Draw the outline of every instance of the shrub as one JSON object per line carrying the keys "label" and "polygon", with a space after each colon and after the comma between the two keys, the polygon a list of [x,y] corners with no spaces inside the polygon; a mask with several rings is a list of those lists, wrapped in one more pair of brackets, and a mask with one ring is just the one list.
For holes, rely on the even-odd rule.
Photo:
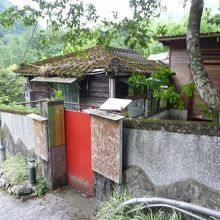
{"label": "shrub", "polygon": [[15,155],[17,156],[9,156],[3,163],[2,168],[6,179],[12,184],[17,184],[26,180],[27,180],[28,176],[28,168],[27,161],[24,157],[20,155]]}
{"label": "shrub", "polygon": [[41,197],[48,191],[47,184],[47,183],[46,179],[41,176],[40,175],[37,179],[36,192],[37,195]]}
{"label": "shrub", "polygon": [[126,207],[122,209],[118,212],[116,214],[115,210],[120,206],[120,204],[126,201],[131,198],[130,196],[125,193],[126,194],[121,194],[114,192],[113,192],[112,196],[110,196],[108,200],[103,202],[98,210],[96,217],[97,219],[102,220],[132,220],[130,219],[137,220],[181,220],[182,218],[180,214],[173,211],[171,212],[166,212],[163,210],[158,210],[154,212],[153,211],[142,204]]}

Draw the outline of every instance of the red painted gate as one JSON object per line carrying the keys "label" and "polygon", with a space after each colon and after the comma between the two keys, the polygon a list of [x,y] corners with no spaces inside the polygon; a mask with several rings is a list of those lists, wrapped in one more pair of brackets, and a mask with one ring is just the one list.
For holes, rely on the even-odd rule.
{"label": "red painted gate", "polygon": [[75,189],[76,189],[88,196],[93,196],[93,176],[91,164],[91,138],[90,119],[90,115],[86,113],[82,112],[77,112],[69,110],[65,110],[66,137],[67,155],[67,166],[68,184]]}

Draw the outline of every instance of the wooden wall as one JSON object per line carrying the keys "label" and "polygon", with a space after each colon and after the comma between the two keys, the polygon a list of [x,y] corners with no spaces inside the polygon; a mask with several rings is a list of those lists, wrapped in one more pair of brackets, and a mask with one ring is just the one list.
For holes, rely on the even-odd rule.
{"label": "wooden wall", "polygon": [[80,106],[84,108],[85,107],[98,107],[106,101],[109,97],[109,76],[105,74],[100,74],[98,75],[94,75],[86,76],[84,80],[83,80],[79,83],[80,89]]}
{"label": "wooden wall", "polygon": [[[185,41],[170,42],[170,66],[177,75],[173,77],[175,86],[178,90],[192,78],[189,66],[189,61],[186,49],[186,45]],[[208,72],[208,76],[220,92],[220,42],[216,39],[201,39],[201,48],[204,61],[205,67]],[[193,119],[197,118],[201,118],[201,111],[198,107],[198,104],[202,102],[202,100],[197,91],[195,91],[193,98],[189,99],[186,96],[184,100],[189,112],[188,117]]]}
{"label": "wooden wall", "polygon": [[[184,45],[176,45],[175,47],[171,47],[170,50],[170,66],[171,68],[175,73],[177,75],[173,76],[174,84],[178,91],[180,91],[182,86],[190,81],[191,77],[191,75],[189,65],[189,61],[187,53],[185,48]],[[184,100],[186,107],[187,108],[189,100],[188,97],[184,97]]]}
{"label": "wooden wall", "polygon": [[31,85],[31,93],[30,98],[31,96],[31,101],[38,100],[40,100],[45,99],[50,97],[50,88],[48,84],[44,82],[32,82]]}

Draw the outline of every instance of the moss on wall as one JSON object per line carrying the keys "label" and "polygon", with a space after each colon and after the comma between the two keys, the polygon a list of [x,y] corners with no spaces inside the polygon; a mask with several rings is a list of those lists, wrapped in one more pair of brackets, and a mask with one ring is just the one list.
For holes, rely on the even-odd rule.
{"label": "moss on wall", "polygon": [[153,131],[164,129],[165,131],[178,133],[189,134],[201,135],[216,136],[220,136],[220,123],[206,122],[186,121],[165,120],[155,119],[140,119],[142,120],[136,119],[124,119],[123,124],[124,128],[129,128],[145,130],[155,130]]}

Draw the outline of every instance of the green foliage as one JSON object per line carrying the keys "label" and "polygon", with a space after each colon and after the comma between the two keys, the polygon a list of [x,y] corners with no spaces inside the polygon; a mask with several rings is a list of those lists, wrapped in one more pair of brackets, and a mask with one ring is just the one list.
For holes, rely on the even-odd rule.
{"label": "green foliage", "polygon": [[46,194],[46,193],[48,190],[47,183],[46,179],[41,176],[40,175],[37,179],[36,192],[37,196],[41,197]]}
{"label": "green foliage", "polygon": [[128,80],[129,82],[129,92],[128,90],[129,95],[133,96],[134,95],[143,95],[145,91],[147,85],[146,80],[147,80],[147,76],[146,75],[141,73],[136,72],[134,73],[130,76]]}
{"label": "green foliage", "polygon": [[199,101],[197,105],[198,109],[202,111],[203,118],[213,118],[213,111],[212,113],[211,109],[209,109],[208,105],[202,101]]}
{"label": "green foliage", "polygon": [[27,160],[22,156],[21,155],[17,155],[15,156],[11,156],[9,157],[4,161],[2,166],[3,172],[7,180],[12,184],[17,184],[27,180],[28,170]]}
{"label": "green foliage", "polygon": [[56,33],[56,34],[49,29],[45,30],[42,30],[38,27],[36,30],[24,60],[24,55],[29,41],[31,36],[33,27],[28,28],[30,29],[26,28],[22,33],[17,34],[9,33],[4,34],[4,36],[0,37],[0,66],[5,67],[15,64],[19,65],[22,62],[32,62],[43,59],[50,58],[50,57],[62,54],[64,49],[62,43],[63,32],[61,31]]}
{"label": "green foliage", "polygon": [[[122,21],[114,20],[113,21],[103,20],[100,26],[93,28],[99,17],[93,4],[86,5],[81,1],[62,0],[56,1],[52,4],[45,0],[34,0],[39,6],[39,9],[26,6],[20,9],[9,4],[1,10],[5,12],[0,14],[0,44],[0,65],[6,67],[13,64],[19,64],[23,60],[23,56],[33,30],[33,25],[35,25],[39,18],[43,18],[47,20],[48,26],[48,30],[42,30],[38,25],[26,57],[25,62],[32,62],[38,60],[43,59],[62,54],[65,52],[80,51],[97,43],[108,46],[123,47],[134,49],[145,55],[166,51],[167,49],[160,44],[157,40],[157,36],[184,34],[186,33],[188,15],[185,16],[178,22],[171,18],[167,21],[163,21],[159,18],[160,12],[164,10],[159,0],[131,0],[129,1],[133,14],[132,18],[125,17]],[[203,14],[201,25],[201,32],[220,31],[219,20],[219,15],[213,16],[210,9],[206,9]],[[117,19],[117,12],[113,15]],[[3,29],[3,27],[9,27],[11,29]],[[15,29],[10,27],[15,24]],[[29,28],[24,28],[24,26],[29,26]],[[21,20],[24,24],[22,27]]]}
{"label": "green foliage", "polygon": [[173,74],[170,68],[166,66],[162,65],[162,66],[155,71],[155,72],[150,75],[150,79],[147,81],[147,85],[156,90],[157,90],[161,88],[161,86],[168,85],[170,84],[170,81],[171,77]]}
{"label": "green foliage", "polygon": [[23,97],[24,79],[23,77],[17,77],[12,71],[13,68],[15,68],[14,66],[6,69],[4,68],[0,68],[0,93],[1,101],[0,103],[7,104],[10,102],[16,102],[23,101],[24,99]]}
{"label": "green foliage", "polygon": [[54,90],[54,94],[55,98],[54,96],[55,99],[59,99],[63,100],[64,98],[64,96],[62,90]]}
{"label": "green foliage", "polygon": [[[168,101],[172,107],[172,108],[179,109],[184,109],[184,103],[182,99],[182,94],[177,92],[174,86],[170,84],[170,80],[173,73],[172,73],[171,69],[165,66],[161,66],[158,70],[153,73],[148,78],[146,75],[139,73],[135,73],[130,77],[129,78],[129,94],[132,95],[144,95],[147,87],[151,88],[153,92],[154,97],[155,97],[164,101]],[[192,84],[189,84],[189,86],[185,86],[185,91],[191,92],[192,88]],[[166,86],[165,88],[163,87]]]}
{"label": "green foliage", "polygon": [[134,205],[128,206],[116,213],[115,211],[120,205],[122,203],[126,201],[132,197],[130,196],[125,193],[126,194],[121,194],[114,192],[113,193],[108,200],[102,203],[97,213],[96,218],[100,220],[127,220],[131,219],[138,220],[164,220],[169,219],[176,220],[180,220],[182,219],[180,214],[173,211],[170,213],[164,212],[166,211],[161,210],[154,212],[151,209],[145,208],[144,204]]}
{"label": "green foliage", "polygon": [[34,107],[30,107],[22,105],[19,105],[15,103],[7,104],[0,103],[0,108],[1,110],[16,111],[34,113],[39,114],[40,112],[39,108]]}
{"label": "green foliage", "polygon": [[193,80],[190,80],[187,84],[183,85],[182,89],[181,87],[181,92],[180,94],[181,96],[184,95],[191,97],[192,97],[194,92],[196,88],[195,84]]}
{"label": "green foliage", "polygon": [[24,77],[19,77],[11,71],[17,66],[11,66],[6,69],[4,68],[0,68],[0,109],[27,112],[39,113],[39,109],[37,108],[26,107],[26,106],[16,104],[17,102],[21,102],[24,101],[23,93],[25,80]]}
{"label": "green foliage", "polygon": [[114,219],[115,214],[113,214],[113,210],[117,209],[121,203],[122,203],[127,200],[131,198],[131,196],[125,193],[126,194],[120,194],[115,191],[113,191],[112,195],[109,196],[108,200],[102,202],[102,203],[97,213],[96,218],[101,220],[108,219]]}
{"label": "green foliage", "polygon": [[21,20],[24,26],[32,26],[36,24],[40,18],[44,18],[47,22],[48,26],[55,32],[65,28],[65,34],[62,40],[64,44],[68,45],[69,43],[75,48],[81,47],[87,43],[87,39],[93,36],[91,29],[92,28],[88,28],[92,22],[96,22],[98,18],[96,12],[96,8],[91,4],[86,4],[82,1],[61,0],[55,1],[52,3],[45,0],[35,0],[39,7],[33,8],[27,5],[22,8],[19,8],[14,6],[10,7],[6,10],[0,14],[0,24],[4,27],[10,27],[14,24],[16,20]]}
{"label": "green foliage", "polygon": [[169,102],[171,107],[174,109],[184,109],[184,102],[181,97],[179,93],[176,90],[174,86],[170,86],[166,89],[154,90],[155,91],[155,95],[158,99],[165,100]]}
{"label": "green foliage", "polygon": [[[184,88],[182,92],[178,93],[173,85],[170,84],[171,77],[173,74],[170,68],[165,66],[162,66],[162,67],[152,74],[151,73],[151,78],[152,80],[147,81],[148,86],[149,86],[153,89],[153,93],[155,97],[164,101],[168,101],[172,108],[177,109],[184,109],[184,102],[182,98],[182,93],[193,96],[192,95],[193,91],[194,93],[195,86],[192,82],[184,86]],[[162,87],[167,85],[167,88]]]}

